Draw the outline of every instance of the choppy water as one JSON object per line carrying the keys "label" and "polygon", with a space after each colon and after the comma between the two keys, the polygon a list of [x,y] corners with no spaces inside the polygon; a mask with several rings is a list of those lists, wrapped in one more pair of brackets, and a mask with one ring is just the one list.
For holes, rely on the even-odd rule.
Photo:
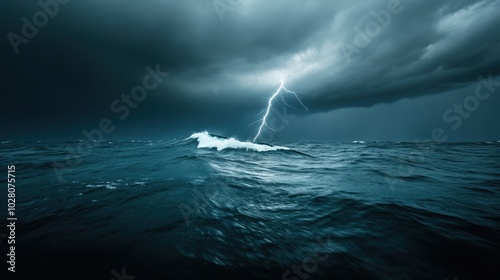
{"label": "choppy water", "polygon": [[[71,159],[81,142],[51,143],[4,142],[0,144],[1,163],[7,175],[7,165],[15,164],[17,177],[17,275],[28,279],[118,279],[123,270],[137,279],[450,279],[500,279],[500,142],[480,143],[421,144],[405,143],[305,143],[287,144],[277,150],[202,134],[190,139],[152,142],[99,142],[78,162]],[[53,168],[54,163],[59,166],[73,165],[62,173],[63,181],[59,181]],[[8,248],[4,238],[0,248],[4,257]],[[2,201],[7,199],[6,188],[2,188]]]}

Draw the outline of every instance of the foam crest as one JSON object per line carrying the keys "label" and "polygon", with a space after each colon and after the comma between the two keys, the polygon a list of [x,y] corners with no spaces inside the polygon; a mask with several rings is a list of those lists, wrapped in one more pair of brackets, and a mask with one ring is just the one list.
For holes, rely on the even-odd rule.
{"label": "foam crest", "polygon": [[198,148],[215,148],[219,151],[226,149],[241,149],[252,150],[260,152],[272,151],[281,150],[289,150],[289,148],[280,146],[272,146],[261,144],[257,144],[247,141],[243,142],[238,140],[234,138],[228,138],[226,139],[214,136],[205,131],[206,132],[201,132],[192,134],[188,139],[197,139],[198,143]]}

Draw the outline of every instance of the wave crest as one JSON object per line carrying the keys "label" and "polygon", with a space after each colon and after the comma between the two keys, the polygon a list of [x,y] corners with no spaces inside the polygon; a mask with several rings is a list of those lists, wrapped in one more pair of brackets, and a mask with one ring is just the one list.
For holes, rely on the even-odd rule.
{"label": "wave crest", "polygon": [[204,132],[193,133],[188,139],[197,139],[198,143],[198,148],[215,148],[219,151],[226,149],[241,149],[252,150],[260,152],[272,151],[283,150],[289,150],[289,148],[280,146],[273,146],[262,144],[257,144],[247,141],[243,142],[238,140],[234,138],[223,138],[212,135],[206,131]]}

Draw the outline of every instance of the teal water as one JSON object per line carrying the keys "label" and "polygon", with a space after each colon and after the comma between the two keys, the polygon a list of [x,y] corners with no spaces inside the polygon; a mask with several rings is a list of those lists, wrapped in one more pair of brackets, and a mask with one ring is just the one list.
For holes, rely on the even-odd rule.
{"label": "teal water", "polygon": [[[299,143],[283,144],[287,149],[260,151],[236,146],[218,151],[214,148],[198,148],[202,140],[182,139],[169,141],[141,142],[110,141],[93,143],[92,151],[84,155],[75,151],[81,142],[4,142],[0,143],[1,166],[16,164],[17,252],[17,275],[26,279],[117,279],[113,271],[123,271],[140,279],[450,279],[496,279],[500,273],[500,142],[432,144],[356,142],[352,143]],[[54,166],[66,166],[60,179],[56,175]],[[7,251],[6,242],[1,242],[2,254]],[[6,188],[2,188],[1,197],[7,198]],[[226,139],[211,136],[217,142]]]}

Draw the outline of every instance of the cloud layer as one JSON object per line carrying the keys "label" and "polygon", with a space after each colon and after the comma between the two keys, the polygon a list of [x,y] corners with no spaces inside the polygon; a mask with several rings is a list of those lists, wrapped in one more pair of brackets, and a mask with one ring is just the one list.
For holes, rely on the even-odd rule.
{"label": "cloud layer", "polygon": [[[136,120],[163,121],[172,126],[179,122],[197,127],[226,119],[247,119],[260,111],[266,98],[279,86],[281,80],[304,98],[312,114],[348,107],[364,107],[410,98],[447,92],[475,84],[479,75],[500,75],[499,0],[439,1],[379,0],[361,4],[353,1],[287,0],[267,1],[261,0],[217,1],[186,0],[112,1],[70,1],[59,7],[59,12],[26,44],[20,44],[17,55],[7,37],[3,42],[2,51],[5,55],[4,72],[8,81],[6,102],[13,105],[3,110],[5,115],[17,113],[30,122],[35,117],[45,120],[65,120],[84,127],[87,119],[103,117],[109,113],[109,104],[123,92],[128,92],[141,81],[147,65],[161,65],[162,70],[170,72],[169,79],[143,104],[146,109],[136,112]],[[34,13],[41,9],[39,4],[15,3],[2,6],[3,32],[22,35],[23,16],[32,21]],[[228,3],[218,7],[213,3]]]}

